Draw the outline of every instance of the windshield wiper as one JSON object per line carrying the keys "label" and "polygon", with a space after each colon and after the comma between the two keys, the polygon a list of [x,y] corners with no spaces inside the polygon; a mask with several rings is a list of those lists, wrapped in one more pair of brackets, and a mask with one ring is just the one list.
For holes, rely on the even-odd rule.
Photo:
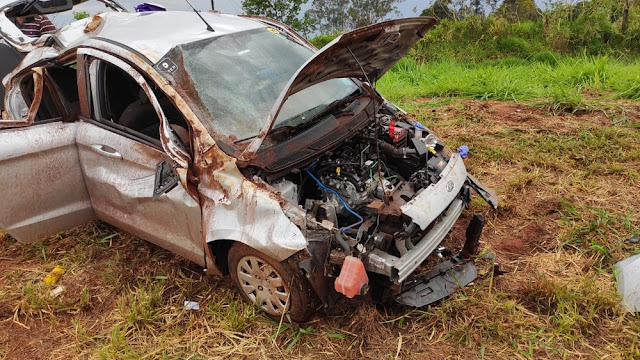
{"label": "windshield wiper", "polygon": [[[292,126],[287,124],[297,123],[297,120],[302,119],[304,124],[304,122],[309,114],[314,114],[318,110],[322,108],[325,108],[331,104],[321,104],[314,107],[287,119],[273,128],[290,127],[294,127],[294,128],[302,124],[300,124]],[[316,116],[313,116],[308,119],[312,119]]]}
{"label": "windshield wiper", "polygon": [[323,119],[328,115],[335,115],[343,112],[343,110],[335,111],[335,109],[348,102],[352,101],[361,96],[363,93],[360,89],[355,92],[341,99],[336,100],[329,104],[325,106],[324,110],[316,114],[310,118],[306,121],[293,127],[295,129],[304,129],[312,126],[319,120]]}
{"label": "windshield wiper", "polygon": [[[298,129],[303,125],[307,124],[307,121],[302,122],[301,124],[295,125],[288,125],[288,123],[291,123],[301,118],[304,119],[307,114],[315,113],[319,108],[323,108],[329,106],[326,104],[321,104],[314,107],[296,115],[273,127],[270,131],[274,131],[286,128],[294,129]],[[256,137],[258,135],[254,135],[249,137],[234,141],[234,144],[240,143]],[[309,120],[315,119],[318,116],[316,115],[310,118]],[[328,104],[330,105],[334,103]],[[326,111],[320,112],[322,113]]]}
{"label": "windshield wiper", "polygon": [[[328,104],[321,104],[315,107],[301,113],[282,122],[278,127],[285,127],[287,123],[292,123],[296,120],[301,118],[306,121],[304,121],[301,123],[290,127],[295,129],[304,128],[309,126],[314,123],[314,121],[322,118],[329,113],[334,114],[340,113],[333,110],[343,104],[352,101],[357,98],[364,94],[360,88],[349,95],[342,98],[334,101]],[[314,113],[316,114],[305,120],[306,115],[310,113]],[[316,113],[315,112],[321,108],[325,108],[321,111]]]}
{"label": "windshield wiper", "polygon": [[[335,111],[331,111],[340,105],[347,102],[352,101],[364,94],[363,90],[359,88],[351,94],[327,104],[321,104],[314,107],[287,119],[278,125],[273,127],[271,131],[278,129],[285,128],[289,128],[297,130],[309,128],[318,121],[324,118],[328,113],[335,114],[340,113]],[[254,135],[249,137],[234,141],[235,144],[249,140],[256,137],[258,135]],[[319,108],[324,108],[323,110],[315,114],[308,119],[305,119],[306,115],[315,113]],[[301,123],[296,125],[286,125],[292,123],[301,118],[305,120]]]}

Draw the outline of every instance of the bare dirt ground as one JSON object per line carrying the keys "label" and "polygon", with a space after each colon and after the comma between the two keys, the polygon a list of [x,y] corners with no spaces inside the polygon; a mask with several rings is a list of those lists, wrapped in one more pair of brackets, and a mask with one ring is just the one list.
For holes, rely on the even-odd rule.
{"label": "bare dirt ground", "polygon": [[[7,235],[0,235],[0,359],[58,359],[81,358],[125,359],[280,358],[404,359],[545,358],[639,358],[640,319],[624,313],[619,306],[611,266],[617,261],[639,252],[640,248],[626,239],[640,232],[640,110],[638,104],[608,103],[598,112],[551,115],[542,107],[507,102],[451,101],[424,99],[407,106],[408,110],[447,141],[452,148],[465,144],[471,148],[466,164],[470,172],[487,185],[497,189],[501,205],[496,213],[477,198],[447,240],[449,244],[458,245],[473,211],[484,214],[489,219],[481,243],[483,254],[492,253],[506,274],[494,277],[488,271],[492,264],[491,256],[477,260],[485,276],[440,303],[421,309],[376,306],[368,299],[342,302],[331,314],[320,314],[305,325],[275,323],[241,301],[229,280],[204,276],[198,267],[163,250],[102,223],[93,223],[31,245],[21,245]],[[42,278],[58,264],[67,270],[54,287],[43,284]],[[184,311],[184,300],[199,301],[200,311]],[[54,298],[49,291],[60,284],[65,290]]]}

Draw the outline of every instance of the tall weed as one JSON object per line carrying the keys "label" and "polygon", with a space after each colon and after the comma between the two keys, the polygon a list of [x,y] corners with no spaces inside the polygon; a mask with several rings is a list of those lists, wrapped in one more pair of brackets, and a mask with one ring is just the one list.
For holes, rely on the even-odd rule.
{"label": "tall weed", "polygon": [[487,100],[517,100],[548,99],[551,111],[571,111],[584,110],[589,99],[603,96],[617,98],[636,99],[640,98],[640,61],[627,61],[604,56],[583,55],[578,57],[557,56],[552,53],[544,53],[533,59],[509,58],[485,61],[480,63],[462,62],[446,59],[425,63],[407,57],[398,62],[377,84],[380,91],[391,100],[399,100],[418,97],[452,96],[468,97]]}

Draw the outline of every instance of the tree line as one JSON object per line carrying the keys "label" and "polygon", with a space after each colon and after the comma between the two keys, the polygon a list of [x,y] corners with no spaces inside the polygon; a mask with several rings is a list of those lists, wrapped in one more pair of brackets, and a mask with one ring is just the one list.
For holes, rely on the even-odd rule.
{"label": "tree line", "polygon": [[[425,3],[425,8],[412,10],[416,15],[437,17],[441,20],[439,25],[424,38],[414,49],[416,58],[446,58],[475,61],[508,57],[527,58],[535,55],[549,60],[555,54],[611,55],[619,57],[640,55],[640,0],[548,0],[540,7],[532,0],[433,0]],[[268,16],[286,23],[308,37],[315,37],[312,41],[319,48],[334,38],[336,34],[398,16],[398,4],[403,0],[243,0],[243,8],[249,14]]]}
{"label": "tree line", "polygon": [[[257,15],[269,17],[282,22],[292,27],[306,36],[317,31],[324,33],[337,33],[379,22],[393,15],[400,15],[397,4],[403,0],[293,0],[289,1],[283,0],[243,0],[242,5],[245,12],[249,15]],[[311,1],[309,10],[302,13],[302,5],[308,3]]]}
{"label": "tree line", "polygon": [[[283,22],[306,35],[316,32],[331,33],[348,31],[358,27],[369,25],[400,14],[396,5],[404,0],[243,0],[242,5],[246,14],[266,16]],[[423,9],[413,9],[416,14],[420,11],[420,16],[433,16],[438,18],[459,21],[473,16],[483,18],[490,16],[503,18],[511,22],[546,20],[552,15],[562,14],[574,19],[585,12],[607,12],[613,23],[619,19],[620,28],[623,33],[629,29],[630,15],[637,6],[640,0],[584,0],[576,2],[575,0],[546,0],[544,12],[537,6],[534,0],[433,0],[431,5]],[[302,5],[310,2],[310,8],[302,13]]]}

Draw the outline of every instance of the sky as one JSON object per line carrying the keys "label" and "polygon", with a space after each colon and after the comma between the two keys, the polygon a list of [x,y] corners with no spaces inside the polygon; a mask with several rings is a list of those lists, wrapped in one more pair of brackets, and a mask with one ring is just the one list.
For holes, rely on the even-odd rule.
{"label": "sky", "polygon": [[[417,16],[425,8],[431,5],[434,0],[402,0],[397,6],[400,13],[400,17],[406,17]],[[243,13],[242,6],[242,0],[214,0],[216,9],[231,14],[239,14]],[[150,0],[149,2],[165,6],[169,10],[191,10],[185,0]],[[105,10],[104,5],[93,0],[85,3],[75,6],[73,11],[85,11],[90,14],[94,14]],[[49,16],[58,27],[65,25],[73,21],[72,13],[54,14]],[[196,9],[205,11],[211,9],[211,0],[190,0],[190,2]],[[146,1],[142,0],[115,0],[130,11],[137,5]],[[545,0],[535,0],[538,5],[543,7]],[[310,0],[303,9],[309,9],[312,0]]]}

